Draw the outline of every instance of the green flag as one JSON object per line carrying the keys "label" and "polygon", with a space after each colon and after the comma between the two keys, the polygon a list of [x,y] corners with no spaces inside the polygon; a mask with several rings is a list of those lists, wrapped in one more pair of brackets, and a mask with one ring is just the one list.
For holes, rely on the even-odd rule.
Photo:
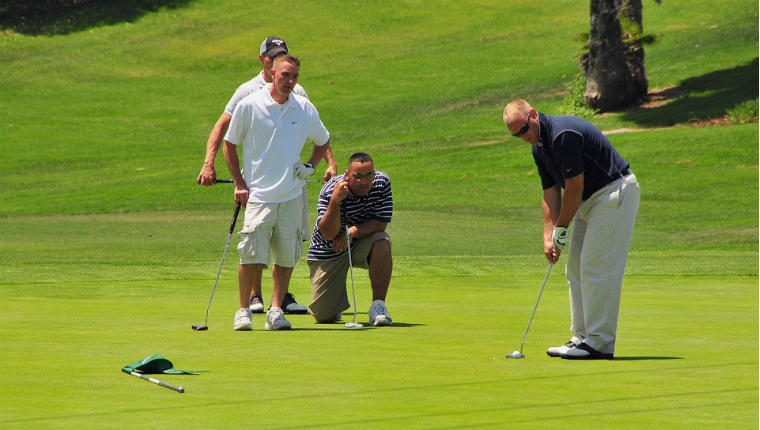
{"label": "green flag", "polygon": [[157,354],[135,362],[123,367],[122,371],[129,373],[133,371],[143,374],[197,374],[197,372],[174,369],[173,364],[167,359]]}

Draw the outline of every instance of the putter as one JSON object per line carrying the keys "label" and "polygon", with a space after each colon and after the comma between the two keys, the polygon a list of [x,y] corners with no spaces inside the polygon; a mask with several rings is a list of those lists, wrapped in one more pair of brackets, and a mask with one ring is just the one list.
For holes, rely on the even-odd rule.
{"label": "putter", "polygon": [[523,346],[528,332],[534,316],[542,294],[552,268],[553,264],[554,263],[550,263],[547,271],[535,305],[532,313],[527,327],[521,343],[519,351],[515,351],[511,354],[507,354],[505,358],[513,358],[517,359],[526,357],[522,354],[523,350]]}
{"label": "putter", "polygon": [[173,385],[163,382],[154,378],[150,377],[144,375],[133,371],[129,372],[123,369],[122,370],[123,372],[128,374],[142,379],[151,382],[155,384],[175,391],[179,393],[184,393],[185,389],[182,387],[177,387]]}
{"label": "putter", "polygon": [[356,311],[356,302],[354,282],[350,245],[350,239],[348,231],[348,226],[346,225],[345,229],[346,233],[347,241],[348,256],[352,288],[353,300],[353,315],[352,322],[344,324],[347,328],[363,328],[363,324],[355,322],[357,312]]}
{"label": "putter", "polygon": [[216,278],[209,302],[207,307],[206,314],[206,319],[204,325],[192,325],[192,329],[196,331],[204,331],[208,330],[208,319],[209,311],[213,298],[215,290],[216,289],[220,274],[228,248],[230,241],[236,222],[240,209],[241,205],[238,203],[235,210],[230,227],[228,236]]}

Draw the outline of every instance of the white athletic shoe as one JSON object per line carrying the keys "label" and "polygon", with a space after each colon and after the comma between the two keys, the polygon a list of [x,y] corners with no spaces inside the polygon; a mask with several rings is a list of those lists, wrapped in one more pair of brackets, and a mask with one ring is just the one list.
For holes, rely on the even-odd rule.
{"label": "white athletic shoe", "polygon": [[264,311],[264,304],[261,296],[257,294],[258,295],[255,295],[251,296],[249,303],[249,309],[250,309],[252,313],[263,313]]}
{"label": "white athletic shoe", "polygon": [[370,325],[375,326],[392,326],[392,319],[386,307],[385,308],[385,303],[381,300],[376,300],[372,302],[368,313],[369,315],[369,321]]}
{"label": "white athletic shoe", "polygon": [[277,307],[271,307],[267,314],[266,313],[265,329],[272,330],[284,330],[291,329],[291,324],[285,317],[281,308]]}
{"label": "white athletic shoe", "polygon": [[586,343],[584,342],[574,347],[569,349],[564,353],[560,356],[565,359],[589,360],[594,359],[613,359],[614,355],[611,353],[602,353],[591,347]]}
{"label": "white athletic shoe", "polygon": [[252,317],[251,312],[249,308],[242,308],[236,312],[234,320],[234,331],[248,331],[252,330],[252,323],[251,319]]}
{"label": "white athletic shoe", "polygon": [[553,357],[560,357],[564,354],[566,354],[568,350],[578,345],[584,341],[577,336],[573,336],[567,343],[561,346],[553,347],[548,348],[546,352],[548,356]]}
{"label": "white athletic shoe", "polygon": [[573,342],[569,342],[561,346],[553,347],[548,348],[546,352],[548,356],[553,357],[560,357],[564,354],[566,354],[568,350],[576,346]]}

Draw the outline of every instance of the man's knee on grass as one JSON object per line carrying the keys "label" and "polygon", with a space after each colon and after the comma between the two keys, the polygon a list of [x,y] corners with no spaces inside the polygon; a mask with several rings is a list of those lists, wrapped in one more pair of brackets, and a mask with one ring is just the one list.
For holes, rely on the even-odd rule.
{"label": "man's knee on grass", "polygon": [[385,238],[381,238],[373,242],[369,253],[367,257],[367,263],[371,264],[372,259],[373,255],[377,255],[379,259],[380,258],[391,258],[391,248],[390,241]]}

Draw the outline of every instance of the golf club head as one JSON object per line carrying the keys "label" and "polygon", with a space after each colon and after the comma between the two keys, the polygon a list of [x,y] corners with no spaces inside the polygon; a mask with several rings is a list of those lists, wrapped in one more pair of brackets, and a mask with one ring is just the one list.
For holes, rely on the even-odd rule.
{"label": "golf club head", "polygon": [[354,322],[347,322],[349,323],[345,323],[345,327],[350,328],[361,328],[365,327],[360,323]]}
{"label": "golf club head", "polygon": [[192,329],[195,331],[204,331],[208,330],[208,326],[204,325],[192,325]]}
{"label": "golf club head", "polygon": [[506,358],[521,359],[526,357],[519,351],[514,351],[512,354],[508,354],[504,357]]}

